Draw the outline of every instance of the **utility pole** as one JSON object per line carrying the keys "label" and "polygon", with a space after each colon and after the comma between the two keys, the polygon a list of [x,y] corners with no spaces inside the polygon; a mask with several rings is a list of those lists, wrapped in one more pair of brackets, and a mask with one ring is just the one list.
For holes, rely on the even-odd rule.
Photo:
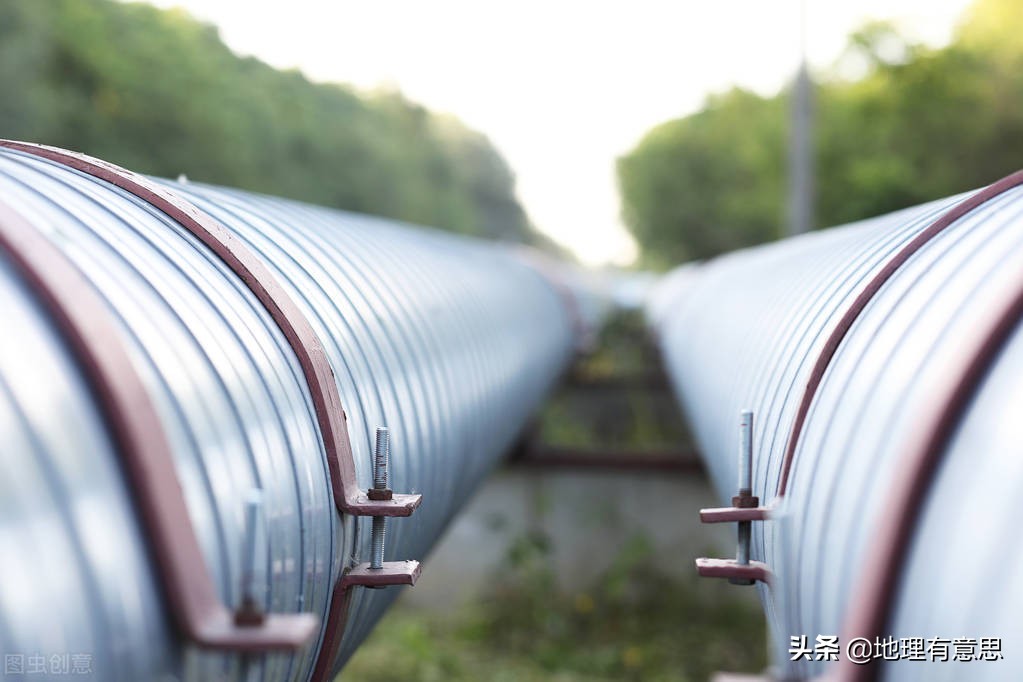
{"label": "utility pole", "polygon": [[792,92],[789,144],[788,205],[788,235],[804,234],[813,228],[814,198],[814,167],[812,82],[807,65],[806,50],[806,0],[800,0],[800,62]]}

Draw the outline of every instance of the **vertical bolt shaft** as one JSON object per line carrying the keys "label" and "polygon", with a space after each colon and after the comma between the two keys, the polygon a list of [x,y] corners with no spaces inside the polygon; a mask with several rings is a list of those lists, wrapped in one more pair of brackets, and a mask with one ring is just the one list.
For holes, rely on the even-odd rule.
{"label": "vertical bolt shaft", "polygon": [[737,563],[740,565],[748,565],[750,560],[751,526],[751,522],[748,521],[738,522],[738,536]]}
{"label": "vertical bolt shaft", "polygon": [[374,488],[382,490],[387,488],[387,469],[389,457],[390,445],[389,429],[386,427],[377,427],[376,432],[374,466]]}
{"label": "vertical bolt shaft", "polygon": [[[374,459],[374,489],[383,490],[387,488],[387,471],[390,447],[389,429],[385,427],[377,427],[376,432]],[[374,516],[372,520],[371,545],[371,556],[370,569],[382,569],[386,532],[386,517],[380,516]]]}
{"label": "vertical bolt shaft", "polygon": [[247,495],[245,501],[245,527],[241,561],[242,565],[241,580],[241,589],[242,603],[251,607],[255,605],[255,581],[257,560],[256,541],[259,514],[263,503],[262,491],[254,487]]}
{"label": "vertical bolt shaft", "polygon": [[749,409],[741,411],[740,426],[740,442],[738,456],[738,480],[739,496],[752,495],[752,446],[753,412]]}
{"label": "vertical bolt shaft", "polygon": [[[738,458],[738,494],[740,498],[752,496],[752,452],[753,412],[749,409],[741,411],[740,422],[740,438]],[[751,530],[751,523],[747,521],[737,523],[737,564],[747,566],[750,560]]]}
{"label": "vertical bolt shaft", "polygon": [[370,568],[375,569],[382,569],[386,531],[386,517],[380,516],[376,516],[372,518],[372,550]]}

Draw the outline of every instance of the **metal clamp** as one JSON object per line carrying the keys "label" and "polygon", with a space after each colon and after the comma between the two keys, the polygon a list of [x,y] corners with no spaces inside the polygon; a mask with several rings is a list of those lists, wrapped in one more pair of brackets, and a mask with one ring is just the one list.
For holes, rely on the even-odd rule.
{"label": "metal clamp", "polygon": [[93,286],[65,254],[20,215],[0,203],[0,243],[42,303],[71,350],[99,405],[134,495],[134,499],[169,611],[184,638],[203,648],[243,652],[295,650],[305,645],[318,629],[319,619],[312,613],[262,613],[253,602],[234,614],[220,599],[202,553],[178,479],[171,446],[158,413],[122,339],[112,315]]}
{"label": "metal clamp", "polygon": [[743,409],[740,420],[740,442],[738,458],[738,494],[732,498],[732,507],[700,509],[701,523],[737,522],[737,546],[736,559],[720,559],[698,558],[696,564],[699,575],[706,577],[716,577],[727,578],[731,584],[751,585],[758,581],[770,584],[772,575],[769,568],[761,562],[750,561],[750,550],[752,522],[768,520],[770,509],[759,506],[759,497],[752,495],[752,449],[753,411]]}
{"label": "metal clamp", "polygon": [[[318,619],[312,614],[267,615],[261,619],[247,607],[237,619],[220,603],[190,523],[180,486],[166,484],[177,477],[168,444],[159,442],[159,418],[150,404],[151,414],[130,400],[147,394],[123,348],[91,337],[100,332],[115,339],[118,335],[100,298],[86,305],[87,294],[76,298],[79,290],[90,290],[89,284],[65,256],[30,226],[18,230],[8,245],[47,300],[83,360],[105,401],[115,433],[124,441],[121,448],[152,540],[169,602],[186,636],[201,646],[250,651],[298,648],[317,630]],[[335,504],[342,514],[378,517],[411,515],[423,500],[421,494],[394,494],[378,500],[359,488],[345,414],[326,350],[303,312],[258,255],[219,222],[177,194],[150,179],[104,161],[75,152],[38,144],[0,139],[0,146],[53,161],[121,188],[169,217],[213,252],[257,298],[285,336],[298,361],[309,390],[325,450]],[[335,599],[331,604],[315,671],[327,680],[326,667],[335,654],[346,617],[347,600]],[[42,242],[38,254],[21,241]],[[335,585],[335,598],[342,589],[343,579]],[[93,323],[92,315],[105,318],[103,323]]]}
{"label": "metal clamp", "polygon": [[[420,563],[415,561],[384,562],[387,515],[374,515],[372,519],[371,542],[371,561],[353,566],[344,576],[338,586],[342,592],[353,586],[362,586],[377,589],[391,585],[414,585],[421,572]],[[381,501],[393,499],[394,494],[388,486],[388,471],[390,451],[390,433],[388,427],[377,427],[374,452],[374,485],[367,492],[368,499]]]}
{"label": "metal clamp", "polygon": [[[414,585],[421,573],[421,564],[417,561],[403,561],[387,562],[383,561],[385,545],[387,516],[397,516],[387,512],[394,507],[380,507],[381,513],[372,515],[371,562],[358,564],[348,570],[335,585],[321,649],[312,677],[312,682],[325,682],[331,678],[333,658],[340,644],[345,628],[352,587],[360,586],[372,589],[379,589],[393,585]],[[398,497],[414,497],[396,495],[388,486],[388,466],[390,451],[390,435],[388,427],[377,427],[375,440],[373,487],[364,493],[367,499],[383,503]]]}
{"label": "metal clamp", "polygon": [[361,586],[373,588],[380,588],[393,585],[414,585],[420,576],[421,572],[420,562],[412,560],[406,561],[382,562],[381,566],[375,568],[369,563],[361,563],[349,570],[342,578],[339,584],[339,589],[343,592],[354,586]]}
{"label": "metal clamp", "polygon": [[112,184],[132,194],[168,216],[210,249],[244,284],[257,298],[283,333],[295,354],[309,388],[327,456],[335,502],[342,513],[365,516],[409,516],[422,501],[421,494],[395,495],[389,500],[372,500],[357,484],[352,450],[339,393],[325,348],[304,314],[263,261],[227,228],[180,196],[151,180],[110,163],[79,153],[43,145],[0,139],[0,146],[50,160]]}

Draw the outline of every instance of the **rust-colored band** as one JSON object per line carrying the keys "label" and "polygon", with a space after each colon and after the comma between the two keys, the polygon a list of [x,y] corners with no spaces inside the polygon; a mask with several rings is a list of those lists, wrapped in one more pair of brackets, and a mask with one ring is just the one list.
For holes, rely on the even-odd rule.
{"label": "rust-colored band", "polygon": [[422,500],[420,495],[394,495],[391,501],[373,501],[358,487],[352,450],[339,394],[324,347],[304,315],[262,261],[231,232],[214,219],[190,203],[149,179],[104,161],[78,153],[42,145],[0,139],[0,146],[45,158],[118,186],[164,213],[191,233],[216,254],[242,281],[264,306],[283,333],[297,356],[312,397],[327,456],[336,506],[343,512],[357,515],[380,516],[409,516]]}
{"label": "rust-colored band", "polygon": [[761,521],[770,520],[771,508],[755,506],[749,507],[705,508],[700,510],[700,521],[705,524]]}
{"label": "rust-colored band", "polygon": [[[336,652],[340,645],[342,636],[346,625],[351,597],[351,588],[355,586],[374,587],[382,587],[394,585],[414,585],[420,576],[421,568],[418,561],[399,561],[395,562],[383,562],[381,569],[372,569],[367,562],[353,567],[335,584],[331,600],[344,606],[336,611],[339,619],[334,627],[328,627],[321,649],[323,651]],[[328,682],[332,676],[333,654],[329,656],[321,655],[317,660],[310,682]]]}
{"label": "rust-colored band", "polygon": [[846,311],[822,348],[808,380],[788,439],[780,473],[777,496],[785,495],[795,452],[811,405],[817,393],[826,371],[838,348],[855,321],[886,282],[916,253],[932,239],[957,220],[986,202],[1023,182],[1023,171],[1017,171],[965,199],[947,211],[901,249],[871,280]]}
{"label": "rust-colored band", "polygon": [[121,340],[110,310],[88,280],[60,250],[15,211],[0,202],[0,244],[45,307],[76,360],[95,395],[132,488],[167,604],[184,637],[203,647],[251,652],[302,647],[319,628],[318,617],[309,613],[265,615],[259,625],[237,626],[230,611],[219,599],[198,543],[176,472],[172,452],[157,411]]}
{"label": "rust-colored band", "polygon": [[[933,397],[916,420],[911,439],[900,460],[887,496],[883,522],[878,524],[856,588],[851,593],[850,612],[845,621],[845,642],[854,637],[866,637],[872,641],[875,637],[886,636],[902,574],[900,570],[908,555],[913,532],[921,515],[926,496],[934,480],[944,454],[966,410],[992,365],[1012,333],[1023,320],[1023,269],[1000,304],[992,306],[988,323],[962,332],[971,335],[972,351],[963,354],[964,365],[947,370],[947,390],[933,393]],[[844,682],[867,682],[877,678],[880,666],[873,661],[861,667],[845,660],[840,664],[838,679]]]}
{"label": "rust-colored band", "polygon": [[[370,500],[366,491],[358,488],[353,454],[339,394],[325,349],[305,316],[261,260],[224,226],[192,204],[149,179],[104,161],[62,149],[29,143],[0,140],[0,146],[48,159],[115,185],[153,206],[187,230],[215,253],[255,295],[281,330],[295,353],[310,391],[327,457],[335,505],[343,513],[367,516],[409,516],[423,500],[420,494],[394,494],[390,500]],[[344,627],[349,598],[331,600],[324,631],[324,644],[318,653],[317,670],[323,669],[333,658]],[[182,578],[167,581],[168,601],[178,609],[178,601],[187,602],[193,599],[191,582]],[[154,532],[159,554],[174,555],[177,546],[171,537]],[[186,567],[182,567],[175,578],[187,577]],[[162,516],[148,523],[167,523]],[[110,408],[115,412],[124,406],[118,403]],[[327,647],[328,642],[335,642],[335,648]],[[194,639],[194,631],[186,630]]]}
{"label": "rust-colored band", "polygon": [[702,558],[702,557],[695,560],[698,573],[701,577],[708,577],[725,578],[733,580],[741,580],[758,581],[770,585],[773,581],[772,573],[767,565],[758,561],[750,561],[744,565],[740,565],[735,559]]}

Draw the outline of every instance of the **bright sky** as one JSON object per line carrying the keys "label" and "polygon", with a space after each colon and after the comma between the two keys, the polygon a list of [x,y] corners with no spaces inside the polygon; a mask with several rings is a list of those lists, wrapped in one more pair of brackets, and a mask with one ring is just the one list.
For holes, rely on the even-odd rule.
{"label": "bright sky", "polygon": [[[768,94],[778,91],[794,71],[799,57],[799,0],[636,0],[613,2],[554,0],[481,1],[477,0],[298,0],[257,2],[252,0],[150,0],[159,7],[179,6],[219,27],[224,41],[238,53],[252,55],[280,68],[298,67],[313,80],[351,83],[359,87],[394,86],[431,109],[453,113],[470,126],[487,134],[516,171],[518,193],[535,224],[591,264],[628,263],[635,255],[635,243],[621,225],[613,162],[656,124],[697,110],[707,94],[737,84]],[[911,38],[938,45],[946,41],[968,0],[807,0],[808,56],[815,67],[829,67],[844,49],[846,36],[868,18],[894,19]]]}

